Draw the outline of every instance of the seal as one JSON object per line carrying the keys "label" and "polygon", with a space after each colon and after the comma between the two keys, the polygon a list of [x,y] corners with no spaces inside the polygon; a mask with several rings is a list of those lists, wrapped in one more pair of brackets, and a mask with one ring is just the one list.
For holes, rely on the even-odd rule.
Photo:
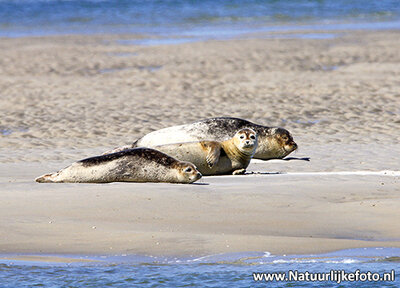
{"label": "seal", "polygon": [[67,183],[97,183],[120,182],[159,182],[182,183],[192,183],[203,177],[192,163],[184,162],[178,160],[157,150],[149,148],[136,148],[134,149],[127,149],[123,151],[84,159],[76,162],[65,168],[55,173],[46,174],[35,179],[38,183]]}
{"label": "seal", "polygon": [[169,127],[152,132],[135,141],[132,145],[124,146],[110,151],[114,152],[136,147],[154,147],[158,145],[208,140],[219,141],[224,141],[233,137],[238,130],[245,128],[250,128],[257,132],[258,138],[258,145],[253,158],[265,160],[274,159],[282,159],[297,149],[297,145],[293,139],[292,135],[286,129],[275,127],[270,127],[259,125],[243,119],[230,117],[219,117],[202,120],[189,124]]}
{"label": "seal", "polygon": [[203,175],[238,174],[244,174],[257,147],[257,135],[255,131],[251,129],[246,128],[240,130],[230,139],[222,142],[214,141],[204,141],[180,143],[170,144],[155,146],[156,149],[183,161],[192,162]]}

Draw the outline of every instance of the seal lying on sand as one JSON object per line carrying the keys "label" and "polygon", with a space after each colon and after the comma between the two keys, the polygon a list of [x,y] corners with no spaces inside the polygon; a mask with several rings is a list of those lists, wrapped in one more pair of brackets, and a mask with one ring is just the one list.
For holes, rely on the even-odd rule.
{"label": "seal lying on sand", "polygon": [[119,182],[160,182],[183,183],[192,183],[203,177],[192,163],[182,162],[159,151],[148,148],[137,148],[135,149],[129,149],[119,152],[93,157],[78,161],[67,167],[55,173],[47,174],[37,178],[36,182],[44,183],[55,182],[77,182],[96,183]]}
{"label": "seal lying on sand", "polygon": [[174,126],[154,131],[146,135],[139,139],[131,145],[114,149],[109,152],[114,152],[136,147],[154,147],[158,145],[206,140],[223,141],[232,138],[237,131],[243,128],[250,128],[257,132],[258,138],[258,146],[253,158],[266,160],[271,159],[280,159],[285,157],[298,148],[297,145],[288,131],[282,128],[268,127],[256,124],[243,119],[228,117],[217,117],[203,120],[189,124]]}
{"label": "seal lying on sand", "polygon": [[232,174],[243,174],[248,166],[257,146],[257,135],[255,131],[251,129],[246,128],[238,131],[233,138],[222,142],[212,141],[206,141],[179,143],[156,146],[155,149],[159,150],[180,160],[193,163],[203,175]]}

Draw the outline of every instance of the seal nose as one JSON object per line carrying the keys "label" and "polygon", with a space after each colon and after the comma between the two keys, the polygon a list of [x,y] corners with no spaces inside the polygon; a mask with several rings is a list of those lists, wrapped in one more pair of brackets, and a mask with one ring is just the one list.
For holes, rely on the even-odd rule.
{"label": "seal nose", "polygon": [[248,140],[246,140],[245,143],[246,145],[250,145],[250,141]]}
{"label": "seal nose", "polygon": [[202,176],[203,175],[199,172],[197,172],[196,177],[198,179],[200,179]]}

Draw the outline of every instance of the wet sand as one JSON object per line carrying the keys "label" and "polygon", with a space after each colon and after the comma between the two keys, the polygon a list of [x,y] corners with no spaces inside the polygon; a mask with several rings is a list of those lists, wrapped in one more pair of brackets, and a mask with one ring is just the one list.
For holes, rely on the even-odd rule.
{"label": "wet sand", "polygon": [[[400,188],[398,174],[388,175],[290,174],[296,172],[380,171],[387,170],[398,171],[400,108],[400,41],[399,32],[391,31],[342,33],[334,39],[273,39],[259,35],[224,41],[211,41],[160,46],[124,45],[117,41],[132,39],[133,35],[93,36],[64,36],[6,39],[0,40],[0,249],[0,253],[40,253],[198,255],[244,251],[267,251],[280,254],[301,253],[315,253],[355,247],[400,247],[399,216]],[[291,131],[300,149],[288,157],[307,158],[311,160],[253,162],[248,170],[268,174],[231,177],[205,177],[196,185],[114,183],[110,184],[39,184],[32,181],[41,174],[58,170],[77,160],[98,154],[111,148],[131,143],[135,139],[152,130],[214,116],[235,116],[270,126],[281,126]]]}
{"label": "wet sand", "polygon": [[[399,177],[385,176],[351,176],[331,175],[323,176],[282,174],[206,177],[194,185],[117,183],[109,184],[36,184],[29,180],[46,168],[36,164],[23,171],[21,167],[9,168],[7,174],[19,172],[25,176],[7,176],[14,182],[2,184],[0,223],[1,228],[0,252],[27,253],[101,254],[202,255],[243,251],[268,251],[275,254],[318,253],[340,249],[362,247],[399,247],[400,232],[398,218]],[[268,164],[256,163],[249,168],[253,171],[268,171]]]}

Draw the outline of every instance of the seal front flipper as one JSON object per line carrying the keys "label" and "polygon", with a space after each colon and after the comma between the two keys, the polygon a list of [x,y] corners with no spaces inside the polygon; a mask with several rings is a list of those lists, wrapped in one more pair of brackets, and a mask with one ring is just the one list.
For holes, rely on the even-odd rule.
{"label": "seal front flipper", "polygon": [[220,158],[221,150],[221,146],[218,142],[212,141],[201,141],[200,143],[202,147],[206,152],[207,153],[206,160],[207,163],[210,168],[214,167],[218,162]]}
{"label": "seal front flipper", "polygon": [[233,170],[232,175],[244,175],[246,171],[246,169],[238,169],[234,171]]}

